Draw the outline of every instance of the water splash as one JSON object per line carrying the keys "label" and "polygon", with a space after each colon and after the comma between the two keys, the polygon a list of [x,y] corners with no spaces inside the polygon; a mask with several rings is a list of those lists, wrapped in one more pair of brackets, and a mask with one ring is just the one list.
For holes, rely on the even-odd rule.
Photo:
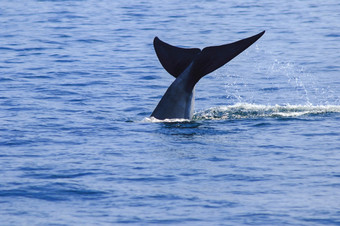
{"label": "water splash", "polygon": [[153,123],[192,123],[193,121],[210,120],[217,120],[240,119],[246,119],[269,118],[287,118],[307,116],[320,115],[332,113],[340,113],[340,105],[284,105],[264,105],[245,103],[237,103],[237,104],[225,106],[213,107],[206,110],[199,111],[194,114],[192,121],[185,119],[170,119],[160,120],[153,117],[148,117],[143,119],[142,122]]}
{"label": "water splash", "polygon": [[306,105],[272,105],[262,105],[243,103],[239,103],[234,105],[226,106],[215,107],[195,113],[193,120],[215,120],[232,119],[267,118],[274,117],[278,118],[293,117],[298,117],[312,115],[317,115],[331,113],[340,113],[340,106],[334,105],[324,105],[320,106]]}
{"label": "water splash", "polygon": [[246,61],[248,68],[242,67],[242,64],[231,64],[221,70],[217,76],[224,81],[224,86],[226,94],[226,99],[232,104],[243,102],[266,104],[278,104],[282,105],[287,103],[297,105],[326,105],[330,104],[335,105],[340,105],[340,100],[334,91],[335,85],[329,82],[330,78],[327,78],[328,74],[324,75],[322,71],[313,71],[307,67],[302,63],[288,61],[284,59],[277,59],[276,55],[256,45],[255,51],[250,51],[246,52],[248,61]]}

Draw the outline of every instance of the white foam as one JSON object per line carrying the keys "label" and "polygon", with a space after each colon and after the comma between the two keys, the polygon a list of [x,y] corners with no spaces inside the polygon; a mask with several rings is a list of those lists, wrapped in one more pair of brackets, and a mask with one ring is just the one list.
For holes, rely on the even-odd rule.
{"label": "white foam", "polygon": [[[192,120],[212,120],[235,119],[260,118],[281,118],[298,117],[312,115],[319,115],[329,113],[340,113],[340,105],[276,105],[263,105],[244,103],[238,103],[233,105],[213,107],[206,110],[203,110],[195,113]],[[190,120],[177,118],[175,119],[168,119],[160,120],[153,117],[147,117],[142,120],[142,122],[155,123],[177,123],[190,122]]]}
{"label": "white foam", "polygon": [[145,118],[141,121],[144,122],[159,123],[175,123],[182,122],[180,123],[185,122],[190,122],[190,120],[186,119],[182,119],[178,118],[174,119],[168,119],[160,120],[156,118],[152,117],[148,117],[146,118]]}
{"label": "white foam", "polygon": [[196,112],[194,116],[194,120],[217,119],[227,119],[250,118],[277,117],[299,117],[305,115],[310,115],[330,113],[340,113],[340,106],[334,105],[320,105],[316,106],[312,105],[261,105],[245,103],[236,103],[238,104],[227,106],[222,106],[210,108],[204,111]]}

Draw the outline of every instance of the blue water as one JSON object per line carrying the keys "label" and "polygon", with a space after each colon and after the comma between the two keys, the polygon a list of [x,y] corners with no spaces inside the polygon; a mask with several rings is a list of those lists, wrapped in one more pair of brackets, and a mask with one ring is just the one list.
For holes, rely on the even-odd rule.
{"label": "blue water", "polygon": [[[117,225],[125,223],[140,225],[340,225],[340,4],[338,0],[286,1],[190,1],[58,0],[0,0],[0,225]],[[255,34],[266,29],[266,34],[254,45],[223,67],[202,79],[196,86],[196,111],[193,121],[158,122],[148,117],[173,79],[161,66],[153,50],[152,41],[155,35],[169,43],[183,47],[202,47],[229,43]]]}

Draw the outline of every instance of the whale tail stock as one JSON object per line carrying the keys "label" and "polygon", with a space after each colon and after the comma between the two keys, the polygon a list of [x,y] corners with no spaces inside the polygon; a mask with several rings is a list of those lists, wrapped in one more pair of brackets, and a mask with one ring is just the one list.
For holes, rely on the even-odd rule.
{"label": "whale tail stock", "polygon": [[177,78],[190,64],[193,64],[190,72],[192,81],[191,82],[192,89],[198,81],[204,76],[212,72],[225,64],[231,60],[246,49],[261,37],[266,31],[262,31],[262,32],[258,34],[251,37],[247,38],[228,44],[217,46],[207,47],[202,50],[195,48],[182,48],[173,46],[166,43],[162,41],[157,37],[154,38],[154,47],[158,58],[165,70],[172,75]]}

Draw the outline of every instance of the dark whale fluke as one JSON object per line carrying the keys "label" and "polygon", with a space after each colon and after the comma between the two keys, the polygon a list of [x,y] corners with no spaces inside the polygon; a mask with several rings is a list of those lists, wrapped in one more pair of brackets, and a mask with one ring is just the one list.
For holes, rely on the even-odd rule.
{"label": "dark whale fluke", "polygon": [[261,37],[265,32],[264,30],[263,32],[248,38],[232,43],[219,46],[206,47],[202,51],[197,48],[181,48],[170,45],[162,41],[157,37],[154,38],[154,47],[159,60],[164,68],[172,75],[177,79],[170,85],[170,86],[151,115],[150,116],[161,120],[168,119],[191,119],[193,114],[194,100],[194,88],[197,82],[204,76],[212,72],[225,64],[231,60],[246,49]]}

